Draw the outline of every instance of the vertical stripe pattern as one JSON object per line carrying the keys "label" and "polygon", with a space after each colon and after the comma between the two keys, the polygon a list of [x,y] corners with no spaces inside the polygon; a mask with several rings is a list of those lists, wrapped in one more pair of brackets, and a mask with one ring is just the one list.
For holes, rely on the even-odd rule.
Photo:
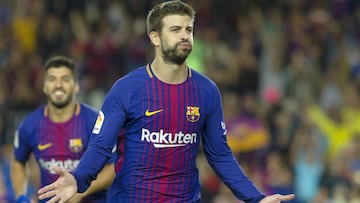
{"label": "vertical stripe pattern", "polygon": [[[191,201],[194,195],[194,190],[198,183],[195,165],[195,161],[201,134],[201,120],[194,122],[189,121],[186,116],[188,107],[196,107],[202,110],[200,92],[193,80],[190,76],[184,83],[178,85],[166,84],[157,79],[151,71],[151,67],[146,70],[150,76],[144,83],[144,86],[139,91],[140,108],[141,118],[140,130],[150,131],[150,139],[154,139],[154,142],[147,142],[140,137],[135,151],[137,155],[127,155],[135,157],[134,163],[129,163],[132,168],[128,170],[131,175],[129,179],[130,183],[123,183],[127,188],[130,184],[129,191],[129,200],[126,202],[187,202]],[[182,139],[185,139],[185,134],[189,136],[196,133],[196,143],[184,144]],[[149,115],[144,115],[147,111],[152,113]],[[123,136],[134,136],[127,133]],[[130,145],[127,147],[135,147],[136,145]],[[128,137],[129,141],[134,139]]]}

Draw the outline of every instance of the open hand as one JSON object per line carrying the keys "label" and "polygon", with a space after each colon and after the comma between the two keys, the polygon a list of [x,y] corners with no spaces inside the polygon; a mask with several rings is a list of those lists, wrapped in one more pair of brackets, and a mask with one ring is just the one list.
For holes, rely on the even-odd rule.
{"label": "open hand", "polygon": [[289,201],[293,199],[294,199],[295,195],[293,194],[283,195],[277,194],[273,194],[275,195],[271,195],[266,197],[259,202],[262,203],[279,203],[283,201]]}
{"label": "open hand", "polygon": [[47,198],[51,198],[46,202],[49,203],[56,203],[54,202],[64,203],[72,197],[77,191],[77,184],[75,179],[73,175],[66,171],[64,171],[57,167],[54,167],[54,171],[59,175],[59,178],[54,182],[50,184],[39,189],[38,193],[40,201]]}

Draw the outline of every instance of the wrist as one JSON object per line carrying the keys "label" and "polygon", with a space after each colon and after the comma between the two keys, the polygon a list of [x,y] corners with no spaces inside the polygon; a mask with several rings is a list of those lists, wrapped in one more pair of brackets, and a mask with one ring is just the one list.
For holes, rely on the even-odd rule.
{"label": "wrist", "polygon": [[22,194],[17,198],[16,203],[31,203],[31,199],[23,194]]}

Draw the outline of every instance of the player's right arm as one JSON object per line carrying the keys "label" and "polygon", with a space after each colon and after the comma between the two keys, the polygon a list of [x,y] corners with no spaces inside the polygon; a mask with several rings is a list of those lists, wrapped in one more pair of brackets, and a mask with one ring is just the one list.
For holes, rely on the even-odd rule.
{"label": "player's right arm", "polygon": [[91,181],[95,180],[97,175],[104,166],[113,155],[114,143],[117,143],[119,133],[122,128],[126,118],[126,108],[123,106],[127,106],[127,92],[121,87],[126,87],[126,84],[122,83],[116,83],[106,96],[99,112],[98,118],[92,132],[92,137],[89,146],[81,159],[77,168],[72,173],[76,180],[78,192],[84,192],[91,185]]}
{"label": "player's right arm", "polygon": [[18,199],[20,195],[22,195],[26,194],[27,184],[28,177],[27,176],[26,167],[25,163],[20,162],[14,159],[11,164],[11,172],[10,170],[11,176],[11,180],[13,187],[16,199]]}
{"label": "player's right arm", "polygon": [[29,144],[27,139],[31,133],[28,133],[32,130],[26,127],[26,122],[22,122],[16,132],[14,138],[13,147],[14,145],[14,157],[11,162],[11,168],[10,175],[11,181],[14,191],[15,196],[18,202],[30,202],[30,198],[26,197],[25,195],[27,191],[28,177],[28,173],[26,164],[27,164],[29,157],[31,153],[31,148]]}
{"label": "player's right arm", "polygon": [[105,165],[105,166],[100,172],[98,175],[96,180],[92,181],[90,187],[83,193],[77,193],[71,198],[70,202],[81,202],[81,200],[87,196],[88,196],[102,190],[106,189],[110,186],[113,181],[114,177],[115,179],[114,163],[113,163]]}

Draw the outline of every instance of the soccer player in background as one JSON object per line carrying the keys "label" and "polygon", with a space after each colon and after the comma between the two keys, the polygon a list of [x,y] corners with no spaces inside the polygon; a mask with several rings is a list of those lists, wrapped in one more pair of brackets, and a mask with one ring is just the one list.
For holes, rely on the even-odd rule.
{"label": "soccer player in background", "polygon": [[[47,105],[40,107],[26,117],[20,124],[16,132],[14,142],[14,159],[11,164],[11,179],[12,183],[18,203],[30,202],[30,198],[26,196],[26,188],[28,177],[26,166],[31,153],[34,153],[36,159],[39,166],[41,178],[41,186],[44,186],[56,180],[58,176],[53,170],[54,165],[62,169],[61,170],[73,171],[77,166],[91,139],[90,136],[98,114],[96,110],[82,103],[76,101],[76,96],[79,91],[79,88],[75,64],[68,58],[61,56],[56,56],[49,59],[45,65],[45,69],[43,91],[47,98]],[[114,170],[115,152],[107,163],[99,175],[99,179],[92,182],[88,190],[84,193],[79,193],[74,196],[70,202],[102,203],[106,201],[107,188],[111,183],[115,175]]]}
{"label": "soccer player in background", "polygon": [[[39,198],[51,198],[50,202],[64,202],[77,192],[85,191],[98,172],[110,156],[112,144],[120,140],[124,150],[123,157],[119,160],[120,166],[116,168],[116,177],[110,189],[107,202],[111,203],[130,202],[201,202],[199,174],[196,164],[196,156],[201,142],[208,161],[220,178],[231,190],[237,198],[246,202],[276,203],[282,201],[288,201],[294,198],[294,194],[283,195],[277,194],[267,196],[258,190],[251,180],[245,175],[227,144],[226,137],[226,131],[220,93],[214,82],[187,66],[186,59],[192,50],[195,13],[192,7],[178,0],[161,3],[155,6],[149,13],[147,17],[147,23],[148,35],[155,48],[155,58],[149,63],[131,72],[117,81],[108,93],[104,101],[93,131],[94,140],[81,160],[77,169],[71,173],[54,168],[60,177],[57,181],[38,190]],[[122,133],[118,138],[120,129]]]}

